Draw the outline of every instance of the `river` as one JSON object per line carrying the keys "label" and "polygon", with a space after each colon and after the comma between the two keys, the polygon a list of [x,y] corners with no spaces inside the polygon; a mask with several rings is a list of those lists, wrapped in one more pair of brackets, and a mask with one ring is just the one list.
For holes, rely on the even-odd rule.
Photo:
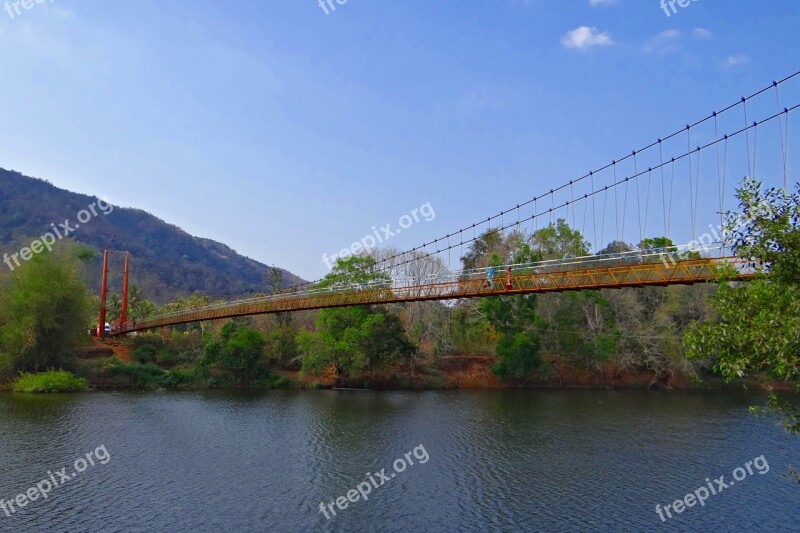
{"label": "river", "polygon": [[244,531],[649,531],[653,530],[800,531],[800,485],[780,478],[790,464],[800,467],[800,437],[785,434],[776,419],[756,419],[747,409],[764,397],[742,393],[607,391],[377,392],[343,391],[276,391],[264,393],[209,392],[195,393],[96,393],[50,396],[0,395],[0,495],[6,510],[0,509],[0,531],[119,531],[123,532]]}

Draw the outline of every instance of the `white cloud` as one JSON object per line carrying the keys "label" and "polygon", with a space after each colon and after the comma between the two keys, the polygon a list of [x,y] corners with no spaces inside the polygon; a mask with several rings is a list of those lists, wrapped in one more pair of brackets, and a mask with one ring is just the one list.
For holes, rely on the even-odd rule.
{"label": "white cloud", "polygon": [[607,6],[616,4],[618,0],[590,0],[590,4],[593,6]]}
{"label": "white cloud", "polygon": [[713,38],[713,33],[705,28],[698,27],[693,29],[692,34],[693,38],[704,40]]}
{"label": "white cloud", "polygon": [[598,31],[597,28],[582,26],[566,33],[562,38],[561,42],[566,48],[575,49],[584,49],[595,46],[609,46],[615,43],[608,33]]}
{"label": "white cloud", "polygon": [[728,68],[732,68],[748,64],[750,62],[750,58],[748,56],[741,54],[735,54],[729,56],[725,59],[723,63],[724,67]]}
{"label": "white cloud", "polygon": [[642,49],[644,53],[650,54],[655,53],[668,53],[676,50],[682,35],[679,30],[666,30],[649,39],[644,45]]}

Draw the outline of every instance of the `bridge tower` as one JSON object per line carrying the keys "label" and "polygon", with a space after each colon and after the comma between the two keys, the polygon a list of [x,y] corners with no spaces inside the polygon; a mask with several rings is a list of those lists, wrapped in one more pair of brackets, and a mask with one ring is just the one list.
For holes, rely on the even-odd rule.
{"label": "bridge tower", "polygon": [[105,328],[107,313],[108,280],[109,268],[109,258],[111,253],[116,253],[124,255],[124,261],[122,287],[122,294],[119,327],[123,327],[127,324],[128,314],[129,276],[130,256],[130,252],[115,252],[108,250],[104,250],[103,259],[102,275],[100,293],[100,309],[97,330],[97,336],[102,338],[105,334]]}

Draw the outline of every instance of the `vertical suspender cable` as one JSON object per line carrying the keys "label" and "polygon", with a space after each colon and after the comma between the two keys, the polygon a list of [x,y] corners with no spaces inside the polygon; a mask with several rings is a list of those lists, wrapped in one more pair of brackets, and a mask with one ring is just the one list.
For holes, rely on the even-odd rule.
{"label": "vertical suspender cable", "polygon": [[[750,154],[749,147],[750,149],[749,136],[749,129],[746,129],[745,132],[746,145],[747,161],[748,164],[747,169],[748,174],[750,174],[752,165],[751,164]],[[747,99],[743,96],[741,100],[743,104],[744,122],[745,128],[749,127],[748,126],[747,103]]]}
{"label": "vertical suspender cable", "polygon": [[[788,144],[789,140],[789,121],[788,108],[784,108],[784,113],[786,117],[785,143],[784,160],[785,158],[785,169],[784,171],[785,177],[784,179],[788,186],[788,152],[789,148]],[[788,187],[787,192],[788,194]]]}
{"label": "vertical suspender cable", "polygon": [[[788,180],[787,157],[787,152],[786,139],[784,133],[783,121],[779,116],[777,122],[778,122],[783,161],[784,185],[784,192],[788,192]],[[778,83],[774,81],[773,86],[775,91],[777,111],[780,113],[781,109],[780,104],[780,97]],[[788,129],[788,115],[786,115],[787,123],[787,131]]]}
{"label": "vertical suspender cable", "polygon": [[646,198],[644,216],[644,221],[642,234],[645,238],[647,234],[647,225],[649,210],[649,201],[651,188],[652,172],[651,166],[648,170],[648,180]]}
{"label": "vertical suspender cable", "polygon": [[619,215],[617,188],[616,184],[617,180],[616,162],[614,160],[613,165],[614,184],[612,187],[614,191],[614,196],[615,204],[614,208],[616,227],[616,241],[622,241],[620,232]]}
{"label": "vertical suspender cable", "polygon": [[[570,192],[572,207],[572,225],[573,229],[577,229],[575,219],[576,213],[575,215],[574,192],[574,188],[573,183],[574,182],[570,181]],[[568,211],[570,209],[568,208],[567,208],[567,220],[569,215]]]}
{"label": "vertical suspender cable", "polygon": [[[788,110],[785,110],[786,124],[785,130],[784,132],[783,122],[779,116],[778,121],[780,130],[783,161],[784,183],[784,191],[788,193],[788,129],[789,125],[788,116]],[[775,89],[776,97],[776,106],[779,113],[781,111],[780,102],[779,86],[777,82],[772,82]]]}
{"label": "vertical suspender cable", "polygon": [[595,245],[599,251],[600,243],[597,238],[598,237],[597,230],[597,223],[595,203],[595,192],[594,177],[593,172],[590,172],[592,197],[592,210],[594,226],[593,231],[593,237]]}
{"label": "vertical suspender cable", "polygon": [[603,213],[600,232],[601,238],[601,242],[605,243],[605,236],[604,232],[606,216],[606,211],[608,195],[608,187],[605,187],[604,196],[603,209]]}
{"label": "vertical suspender cable", "polygon": [[[722,169],[720,163],[719,144],[715,144],[717,174],[719,207],[720,225],[721,227],[723,225],[724,209],[724,181],[722,175]],[[718,124],[717,113],[714,111],[714,123],[715,139],[719,139],[718,130]],[[727,149],[727,141],[726,143],[726,151]]]}
{"label": "vertical suspender cable", "polygon": [[694,205],[694,188],[692,168],[691,143],[691,129],[689,125],[686,126],[687,136],[687,150],[688,156],[689,178],[689,196],[691,220],[691,238],[694,239],[696,235],[696,225]]}
{"label": "vertical suspender cable", "polygon": [[671,212],[673,195],[675,178],[675,159],[673,156],[671,159],[671,170],[670,187],[668,207],[667,214],[667,233],[670,234],[671,220]]}
{"label": "vertical suspender cable", "polygon": [[637,155],[636,151],[633,151],[634,169],[635,182],[636,186],[637,208],[638,224],[640,232],[640,237],[639,241],[641,244],[644,240],[644,233],[642,223],[641,201],[640,196],[640,188],[638,176],[638,162]]}
{"label": "vertical suspender cable", "polygon": [[697,229],[695,225],[697,222],[697,211],[699,203],[699,195],[701,172],[701,149],[698,145],[697,150],[697,162],[696,179],[696,183],[694,195],[693,216],[693,222],[694,220],[692,231],[693,235],[697,236]]}
{"label": "vertical suspender cable", "polygon": [[752,162],[753,166],[752,173],[752,177],[756,179],[756,170],[757,148],[758,125],[757,121],[753,123],[754,129],[753,157]]}
{"label": "vertical suspender cable", "polygon": [[620,241],[624,242],[625,231],[627,208],[627,202],[629,183],[629,179],[627,178],[623,181],[625,181],[624,197],[622,217],[622,224]]}
{"label": "vertical suspender cable", "polygon": [[588,195],[585,195],[583,205],[584,203],[584,214],[582,227],[582,231],[581,233],[584,238],[586,237],[586,218],[588,210]]}
{"label": "vertical suspender cable", "polygon": [[662,196],[661,194],[662,204],[663,225],[664,229],[664,238],[669,238],[667,224],[666,199],[665,191],[664,174],[663,146],[661,139],[658,139],[660,162],[659,169],[660,167],[661,188]]}

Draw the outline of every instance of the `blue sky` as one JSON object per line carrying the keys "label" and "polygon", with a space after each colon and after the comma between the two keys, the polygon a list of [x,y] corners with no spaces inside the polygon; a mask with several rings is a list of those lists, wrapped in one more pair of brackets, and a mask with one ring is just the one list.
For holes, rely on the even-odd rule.
{"label": "blue sky", "polygon": [[109,197],[115,204],[145,209],[197,236],[216,239],[257,260],[277,264],[311,280],[327,272],[320,255],[331,254],[429,201],[435,210],[436,220],[417,223],[390,241],[403,249],[442,235],[561,184],[799,69],[800,5],[796,0],[698,0],[668,17],[655,0],[425,0],[385,1],[349,0],[326,15],[315,0],[210,2],[201,0],[115,2],[56,0],[37,4],[13,17],[0,10],[0,166],[50,180],[62,188]]}

